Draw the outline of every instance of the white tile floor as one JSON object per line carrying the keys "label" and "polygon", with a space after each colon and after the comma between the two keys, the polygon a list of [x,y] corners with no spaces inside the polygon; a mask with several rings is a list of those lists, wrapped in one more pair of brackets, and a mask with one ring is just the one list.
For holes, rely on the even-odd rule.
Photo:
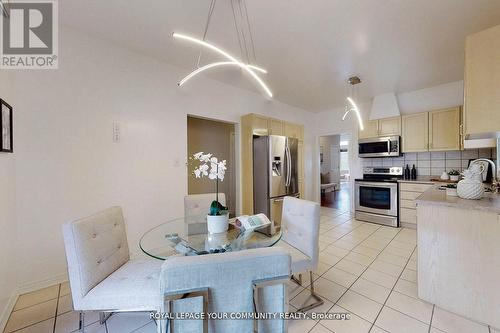
{"label": "white tile floor", "polygon": [[[397,332],[410,333],[417,332],[446,333],[500,333],[500,331],[453,314],[418,299],[416,277],[416,231],[409,229],[396,229],[357,221],[348,213],[333,209],[321,207],[320,265],[314,275],[316,292],[325,299],[325,305],[311,311],[351,313],[351,320],[311,320],[293,321],[289,323],[289,332],[294,333],[304,332],[317,333],[366,333]],[[68,283],[65,283],[20,296],[10,317],[4,333],[66,333],[75,332],[78,328],[78,313],[73,311]],[[127,314],[123,313],[113,315],[104,326],[98,323],[98,313],[87,313],[86,318],[86,332],[95,333],[156,333],[155,323],[151,321],[146,313]],[[298,308],[310,301],[308,290],[290,282],[289,293],[291,310]]]}

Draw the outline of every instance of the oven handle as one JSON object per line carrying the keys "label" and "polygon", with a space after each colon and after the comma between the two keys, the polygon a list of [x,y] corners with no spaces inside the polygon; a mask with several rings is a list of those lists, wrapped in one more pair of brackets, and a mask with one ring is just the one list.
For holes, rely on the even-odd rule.
{"label": "oven handle", "polygon": [[358,186],[369,186],[376,187],[393,188],[397,188],[397,183],[389,183],[391,184],[380,182],[366,182],[362,181],[364,182],[356,182],[355,184]]}

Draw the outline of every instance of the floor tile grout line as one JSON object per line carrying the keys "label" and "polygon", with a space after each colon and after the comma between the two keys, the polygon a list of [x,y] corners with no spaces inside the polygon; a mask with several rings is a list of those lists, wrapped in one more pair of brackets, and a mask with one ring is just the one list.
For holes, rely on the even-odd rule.
{"label": "floor tile grout line", "polygon": [[57,316],[59,308],[59,300],[61,288],[61,284],[59,284],[58,293],[58,295],[56,305],[54,320],[53,331],[53,333],[55,333],[56,326],[57,320]]}
{"label": "floor tile grout line", "polygon": [[[338,262],[334,265],[333,265],[326,271],[322,274],[321,275],[317,275],[317,278],[313,280],[315,281],[319,279],[319,278],[323,278],[336,284],[341,285],[322,276],[334,267]],[[330,330],[323,325],[320,324],[321,319],[315,322],[317,323],[307,332],[311,332],[318,324],[324,328],[333,333],[334,332]],[[337,240],[339,240],[345,236],[346,236],[352,232],[356,229],[366,224],[360,224],[360,225],[351,230],[350,232],[344,235]],[[348,251],[345,255],[341,257],[341,260],[339,260],[339,262],[345,258],[348,255],[352,252],[352,250],[348,250]],[[381,228],[377,227],[373,232],[368,235],[367,236],[363,241],[372,235],[378,230]],[[337,227],[343,224],[351,221],[354,220],[356,221],[354,217],[351,218],[351,219],[333,228],[332,229],[332,230]],[[337,302],[332,302],[332,306],[328,309],[327,313],[336,305],[338,301],[337,299]],[[347,289],[346,287],[346,292],[351,288],[349,286]],[[345,291],[340,297],[339,300],[345,293]],[[336,241],[330,244],[329,245],[329,246],[336,242]],[[338,268],[336,268],[340,270],[342,269]],[[294,298],[298,296],[297,294]],[[345,286],[340,285],[343,287]],[[348,273],[350,272],[345,272]],[[308,288],[303,288],[306,289]]]}
{"label": "floor tile grout line", "polygon": [[435,308],[435,304],[433,304],[432,313],[431,312],[431,317],[429,325],[428,333],[430,333],[432,326],[432,322],[434,314]]}
{"label": "floor tile grout line", "polygon": [[[361,273],[353,283],[351,286],[355,284],[368,269],[371,266],[367,266],[365,270],[362,272]],[[350,290],[350,286],[338,299],[335,303],[335,305],[338,305],[339,300]],[[375,233],[375,232],[381,228],[380,226],[379,228],[375,229],[374,232],[366,237],[365,240]],[[391,242],[401,231],[400,229],[391,239]],[[375,259],[378,258],[378,257],[382,251],[391,243],[389,242],[380,252]],[[358,316],[364,320],[369,321],[352,311],[354,313]],[[373,323],[372,324],[372,328],[374,324],[377,318],[376,317]]]}
{"label": "floor tile grout line", "polygon": [[[351,287],[345,289],[347,290],[340,295],[340,296],[330,309],[330,311],[332,307],[336,305],[341,306],[339,305],[338,305],[338,301],[349,291],[352,286],[353,285],[358,281],[361,276],[369,267],[370,266],[367,266],[356,279],[351,285]],[[373,230],[373,232],[368,235],[360,242],[354,247],[353,248],[354,248],[360,244],[371,236],[378,231],[381,227],[380,226]],[[352,252],[352,248],[350,251],[349,249],[348,252],[341,260],[345,260],[344,259],[349,261],[350,260],[344,258]],[[398,231],[393,237],[391,240],[392,241],[400,231]],[[351,311],[361,318],[364,319],[364,318],[358,315],[353,311]],[[340,270],[347,272],[338,267],[336,268]],[[360,227],[365,224],[362,224],[357,227],[358,228]],[[338,262],[333,266],[334,268],[338,263]],[[343,236],[343,237],[349,234],[350,232],[349,233]],[[388,245],[390,242],[386,245],[388,246]],[[322,274],[322,275],[326,273],[326,272]],[[353,218],[354,220],[356,219],[354,218]],[[347,273],[349,273],[348,271]],[[351,272],[350,274],[352,274]],[[336,284],[338,284],[337,282]],[[342,287],[344,287],[343,285]],[[385,247],[384,248],[385,250]],[[378,255],[377,256],[378,258]]]}
{"label": "floor tile grout line", "polygon": [[[372,327],[376,325],[375,324],[382,311],[386,305],[387,302],[391,295],[394,290],[394,288],[404,271],[411,257],[410,255],[410,258],[408,258],[407,263],[403,269],[395,283],[391,289],[391,290],[383,304],[383,305],[376,317],[373,323],[371,328],[370,328],[369,332],[374,328]],[[413,249],[411,256],[415,252],[417,248],[417,246],[415,246],[414,251]],[[401,313],[400,311],[393,309],[393,310],[397,311]],[[409,316],[412,318],[414,317]]]}
{"label": "floor tile grout line", "polygon": [[[54,297],[34,304],[21,308],[14,310],[11,311],[11,313],[17,312],[23,310],[25,310],[38,305],[54,300],[58,298],[59,297]],[[39,290],[34,291],[35,292]],[[41,288],[40,290],[42,290]]]}
{"label": "floor tile grout line", "polygon": [[[339,240],[344,237],[346,236],[356,229],[364,225],[365,224],[360,224],[345,235],[342,236]],[[321,277],[328,271],[335,266],[338,262],[334,265],[333,265],[326,271],[323,274],[319,275],[317,279],[314,279],[314,281],[318,280]],[[296,297],[310,286],[310,283],[309,286],[305,287],[303,290],[293,297],[290,301],[291,301],[296,298]],[[378,230],[381,228],[377,227],[371,234],[367,235],[365,239],[369,237]],[[357,221],[353,216],[351,219],[337,226],[339,226],[349,222],[353,220]],[[328,312],[335,306],[336,302],[332,302],[332,306],[325,312]],[[352,250],[347,250],[349,251],[340,259],[343,260],[351,251]],[[348,288],[347,287],[346,292],[350,289]],[[333,283],[338,284],[338,283],[332,281]],[[341,298],[345,292],[340,296]],[[318,324],[321,321],[317,321]],[[329,280],[325,278],[326,280],[331,281]],[[321,296],[325,298],[327,297]]]}
{"label": "floor tile grout line", "polygon": [[[14,331],[9,332],[11,333],[15,333],[19,331],[33,326],[41,323],[45,321],[50,320],[56,317],[55,315],[54,317],[50,317],[39,321],[31,324],[27,326],[22,327]],[[38,305],[41,304],[55,300],[56,299],[52,299],[41,303],[36,304]],[[13,312],[15,311],[12,311],[7,322],[7,324],[10,320]],[[9,333],[5,330],[4,328],[4,333]],[[28,307],[24,309],[27,309],[31,307]],[[56,312],[57,310],[57,305],[56,307]]]}

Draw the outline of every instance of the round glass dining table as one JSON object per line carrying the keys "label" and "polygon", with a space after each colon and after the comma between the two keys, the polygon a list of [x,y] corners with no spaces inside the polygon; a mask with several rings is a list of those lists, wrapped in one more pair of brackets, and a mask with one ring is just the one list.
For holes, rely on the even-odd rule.
{"label": "round glass dining table", "polygon": [[200,255],[212,253],[219,253],[257,248],[269,247],[275,245],[281,238],[281,230],[276,230],[273,225],[251,231],[243,231],[233,225],[234,219],[230,220],[228,232],[216,234],[209,234],[207,228],[206,215],[203,216],[193,216],[180,218],[171,220],[155,227],[146,232],[140,240],[140,248],[147,255],[160,260],[165,260],[172,256],[193,255]]}

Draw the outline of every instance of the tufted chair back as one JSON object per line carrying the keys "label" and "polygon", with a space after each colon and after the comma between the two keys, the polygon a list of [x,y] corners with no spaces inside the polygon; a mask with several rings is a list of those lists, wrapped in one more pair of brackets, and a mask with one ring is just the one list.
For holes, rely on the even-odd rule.
{"label": "tufted chair back", "polygon": [[319,252],[319,236],[320,214],[320,208],[318,203],[313,202],[290,197],[284,197],[282,213],[282,222],[283,234],[282,239],[296,248],[311,258],[313,270],[317,267]]}
{"label": "tufted chair back", "polygon": [[[184,208],[186,217],[193,216],[203,216],[208,214],[210,210],[211,203],[216,199],[216,193],[209,193],[205,194],[199,194],[189,195],[185,196],[184,201]],[[219,193],[219,202],[224,206],[226,206],[226,199],[224,193]]]}
{"label": "tufted chair back", "polygon": [[93,215],[82,219],[63,224],[63,234],[73,301],[75,304],[75,308],[78,308],[79,301],[94,287],[111,274],[123,265],[129,261],[129,252],[124,221],[121,207],[112,207]]}

